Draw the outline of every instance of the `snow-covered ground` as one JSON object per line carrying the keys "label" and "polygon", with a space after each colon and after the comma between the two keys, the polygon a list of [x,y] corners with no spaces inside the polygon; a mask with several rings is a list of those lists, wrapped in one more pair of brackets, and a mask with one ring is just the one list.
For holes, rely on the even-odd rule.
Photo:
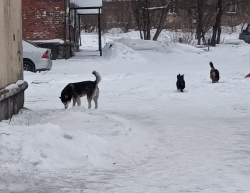
{"label": "snow-covered ground", "polygon": [[[125,34],[110,33],[103,36],[104,57],[88,55],[86,51],[78,53],[71,59],[54,61],[52,70],[46,73],[35,73],[24,72],[25,79],[30,85],[26,91],[25,108],[11,119],[0,123],[0,193],[76,193],[80,192],[91,193],[195,193],[249,193],[250,187],[250,78],[244,78],[250,71],[250,46],[237,40],[237,34],[224,35],[225,44],[213,48],[209,51],[187,45],[171,43],[166,34],[161,36],[161,41],[157,43],[152,41],[140,42],[138,31]],[[92,70],[96,70],[102,75],[102,81],[99,85],[100,90],[99,109],[87,109],[87,98],[82,98],[82,106],[64,110],[59,98],[61,91],[67,83],[93,79]],[[82,34],[83,49],[97,48],[97,36],[90,34]],[[212,84],[209,75],[210,69],[209,64],[210,60],[220,72],[221,78],[218,84]],[[178,73],[185,74],[186,88],[183,94],[176,91],[176,77]]]}

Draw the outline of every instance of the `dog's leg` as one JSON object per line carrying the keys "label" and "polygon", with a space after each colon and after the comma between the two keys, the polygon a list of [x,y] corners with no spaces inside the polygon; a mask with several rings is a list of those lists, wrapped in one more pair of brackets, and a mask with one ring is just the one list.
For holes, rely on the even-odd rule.
{"label": "dog's leg", "polygon": [[96,87],[95,94],[93,98],[95,105],[95,109],[99,108],[98,107],[98,101],[99,95],[100,91],[99,93],[99,89],[100,88]]}
{"label": "dog's leg", "polygon": [[91,109],[91,106],[92,96],[90,95],[87,96],[88,104],[88,108]]}
{"label": "dog's leg", "polygon": [[73,108],[76,104],[77,100],[73,98]]}
{"label": "dog's leg", "polygon": [[95,103],[95,109],[99,108],[98,107],[98,96],[95,96],[93,99]]}
{"label": "dog's leg", "polygon": [[77,105],[80,106],[81,106],[81,100],[79,96],[76,98]]}

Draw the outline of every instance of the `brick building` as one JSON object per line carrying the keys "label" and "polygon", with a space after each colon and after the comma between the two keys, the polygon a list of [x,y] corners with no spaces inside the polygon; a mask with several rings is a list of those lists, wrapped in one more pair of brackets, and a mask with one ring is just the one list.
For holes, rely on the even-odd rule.
{"label": "brick building", "polygon": [[[70,0],[22,0],[22,18],[23,28],[22,28],[24,40],[33,41],[39,46],[49,48],[52,50],[52,59],[61,58],[68,58],[74,55],[74,52],[78,49],[79,45],[79,32],[78,25],[73,21],[79,21],[74,19],[78,16],[76,16],[75,12],[71,12],[69,9],[76,5],[70,3]],[[49,41],[44,42],[44,40],[51,40],[51,42]]]}
{"label": "brick building", "polygon": [[62,40],[66,39],[65,28],[65,0],[49,0],[51,1],[45,0],[22,0],[22,13],[23,21],[22,19],[23,27],[23,39],[28,40],[41,40],[58,39],[62,39]]}

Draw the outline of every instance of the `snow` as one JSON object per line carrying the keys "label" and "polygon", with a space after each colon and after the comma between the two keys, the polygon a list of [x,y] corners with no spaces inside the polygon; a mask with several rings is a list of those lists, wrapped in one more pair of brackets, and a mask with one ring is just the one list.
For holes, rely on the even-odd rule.
{"label": "snow", "polygon": [[227,40],[223,43],[225,44],[229,44],[238,45],[246,43],[242,40],[241,40],[235,39],[237,40],[234,39],[232,40]]}
{"label": "snow", "polygon": [[129,61],[133,61],[133,63],[138,63],[143,61],[145,59],[139,55],[134,49],[130,48],[127,46],[121,43],[117,42],[110,42],[106,44],[103,49],[103,57],[106,59],[116,60],[121,61],[119,60]]}
{"label": "snow", "polygon": [[156,41],[150,40],[133,39],[129,38],[121,38],[117,40],[119,42],[135,50],[153,50],[157,48],[160,43]]}
{"label": "snow", "polygon": [[[95,7],[100,8],[98,7],[102,8],[102,0],[83,0],[85,1],[81,0],[72,0],[71,2],[76,4],[79,7],[87,8],[88,7]],[[97,9],[80,9],[76,11],[79,13],[82,14],[98,14],[99,10]]]}
{"label": "snow", "polygon": [[102,0],[84,0],[86,1],[78,0],[72,0],[72,2],[77,4],[78,6],[83,7],[89,7],[102,6]]}
{"label": "snow", "polygon": [[[178,193],[196,192],[205,193],[223,192],[230,193],[240,192],[248,193],[250,188],[250,155],[249,151],[250,143],[249,117],[250,113],[250,79],[243,77],[250,72],[250,45],[243,43],[230,44],[224,43],[228,41],[237,40],[237,34],[223,34],[224,44],[213,47],[208,51],[188,45],[170,42],[169,33],[162,34],[159,42],[149,41],[141,43],[138,32],[131,32],[124,34],[119,34],[114,31],[103,35],[104,57],[86,55],[85,51],[77,53],[75,57],[67,60],[55,60],[51,71],[43,73],[24,72],[24,78],[29,84],[29,88],[25,92],[25,108],[9,120],[0,122],[0,192],[45,193],[75,193],[79,192],[94,193],[98,192],[115,193],[161,193],[165,192]],[[86,80],[94,80],[93,69],[101,73],[102,81],[99,85],[100,90],[99,109],[87,109],[87,97],[82,98],[82,106],[71,108],[65,110],[59,99],[61,91],[68,83]],[[97,49],[97,35],[91,34],[82,34],[83,49]],[[212,84],[209,75],[210,69],[209,64],[211,60],[222,76],[218,84]],[[185,74],[186,88],[183,93],[177,92],[176,85],[176,77],[178,73]]]}
{"label": "snow", "polygon": [[8,90],[19,89],[19,85],[20,86],[25,82],[22,80],[18,80],[17,82],[9,85],[4,88]]}
{"label": "snow", "polygon": [[58,39],[52,39],[48,40],[31,40],[34,42],[38,42],[51,43],[58,43],[63,44],[64,42],[64,40]]}
{"label": "snow", "polygon": [[1,101],[7,98],[17,94],[20,90],[24,90],[26,89],[28,85],[27,84],[24,80],[19,80],[15,83],[13,83],[0,90],[1,95],[0,96],[0,101]]}

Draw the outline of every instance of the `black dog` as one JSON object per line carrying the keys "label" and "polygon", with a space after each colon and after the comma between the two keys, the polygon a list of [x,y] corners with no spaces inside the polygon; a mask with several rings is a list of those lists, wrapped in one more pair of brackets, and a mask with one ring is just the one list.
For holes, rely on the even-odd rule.
{"label": "black dog", "polygon": [[177,90],[181,90],[179,91],[183,92],[183,90],[185,87],[184,73],[183,75],[182,75],[178,74],[177,77],[177,83],[176,81]]}
{"label": "black dog", "polygon": [[88,108],[91,108],[91,101],[94,100],[96,110],[98,107],[98,103],[99,91],[98,84],[99,84],[101,80],[101,76],[100,75],[97,71],[93,71],[92,73],[96,78],[96,80],[94,81],[85,81],[73,83],[69,83],[62,91],[61,93],[61,97],[59,97],[67,110],[69,104],[73,99],[73,107],[77,103],[79,107],[81,105],[81,101],[80,97],[87,95],[88,104]]}
{"label": "black dog", "polygon": [[217,69],[215,69],[212,62],[210,62],[210,68],[211,66],[210,75],[211,80],[212,78],[212,83],[217,83],[219,80],[220,79],[219,72]]}

